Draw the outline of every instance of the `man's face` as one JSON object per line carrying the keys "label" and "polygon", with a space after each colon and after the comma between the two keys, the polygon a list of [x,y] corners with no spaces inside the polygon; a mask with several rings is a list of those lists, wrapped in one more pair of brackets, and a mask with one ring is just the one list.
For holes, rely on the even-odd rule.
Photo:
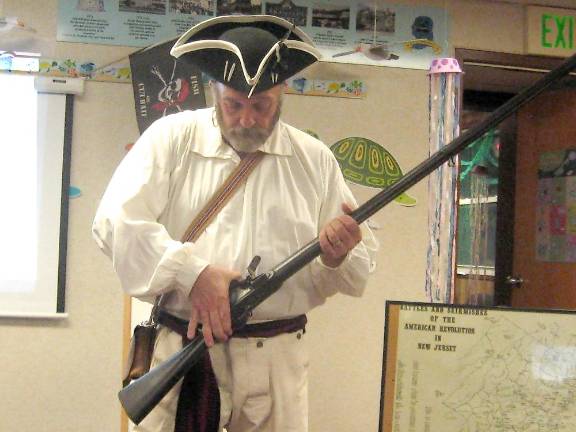
{"label": "man's face", "polygon": [[220,83],[213,83],[213,94],[218,124],[223,136],[236,151],[246,153],[254,152],[263,145],[270,135],[280,116],[281,98],[283,90],[283,85],[279,85],[248,98],[246,94],[239,92]]}

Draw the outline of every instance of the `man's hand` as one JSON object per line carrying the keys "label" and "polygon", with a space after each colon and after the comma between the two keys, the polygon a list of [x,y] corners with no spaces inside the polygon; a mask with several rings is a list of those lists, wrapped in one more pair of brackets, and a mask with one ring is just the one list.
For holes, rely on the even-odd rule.
{"label": "man's hand", "polygon": [[334,219],[324,226],[320,232],[319,237],[320,246],[322,251],[321,258],[322,262],[327,266],[332,267],[337,267],[343,262],[349,252],[362,240],[362,236],[360,228],[356,221],[348,214],[352,212],[352,208],[346,203],[342,203],[342,209],[345,214]]}
{"label": "man's hand", "polygon": [[210,347],[214,345],[214,338],[220,341],[226,341],[232,333],[230,312],[229,295],[229,286],[231,281],[235,279],[240,279],[241,273],[215,266],[209,265],[199,275],[190,293],[191,308],[191,312],[187,336],[190,340],[196,335],[197,324],[202,323],[202,331],[206,345]]}

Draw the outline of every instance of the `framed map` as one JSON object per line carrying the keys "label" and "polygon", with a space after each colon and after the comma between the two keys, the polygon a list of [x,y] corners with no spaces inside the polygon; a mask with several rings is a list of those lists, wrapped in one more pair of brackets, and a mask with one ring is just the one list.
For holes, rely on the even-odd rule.
{"label": "framed map", "polygon": [[576,423],[576,311],[528,310],[404,302],[387,302],[380,421],[379,432],[480,432],[545,431],[566,432],[573,431]]}

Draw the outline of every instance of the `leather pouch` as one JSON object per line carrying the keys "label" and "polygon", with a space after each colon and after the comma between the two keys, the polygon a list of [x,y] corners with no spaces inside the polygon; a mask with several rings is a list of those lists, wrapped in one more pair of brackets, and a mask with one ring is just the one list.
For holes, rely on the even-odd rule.
{"label": "leather pouch", "polygon": [[124,386],[128,385],[131,381],[141,377],[149,371],[151,363],[157,331],[157,326],[154,324],[145,323],[137,325],[134,329],[133,335],[131,339],[130,350],[124,372],[123,381]]}

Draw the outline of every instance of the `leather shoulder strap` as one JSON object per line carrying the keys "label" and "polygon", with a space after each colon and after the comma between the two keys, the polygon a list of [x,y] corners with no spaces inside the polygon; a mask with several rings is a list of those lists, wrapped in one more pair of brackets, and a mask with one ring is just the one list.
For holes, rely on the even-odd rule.
{"label": "leather shoulder strap", "polygon": [[[181,242],[195,242],[200,236],[218,213],[225,205],[233,195],[236,190],[246,181],[249,175],[264,156],[263,152],[257,151],[257,152],[247,154],[238,165],[194,219],[185,233],[182,238]],[[158,295],[155,300],[148,323],[149,324],[156,324],[159,310],[163,295]]]}
{"label": "leather shoulder strap", "polygon": [[249,175],[264,156],[263,152],[258,151],[249,154],[244,157],[239,164],[210,200],[206,204],[191,223],[189,227],[182,238],[182,242],[194,242],[199,238],[201,234],[219,212],[226,204],[240,185],[244,183]]}

